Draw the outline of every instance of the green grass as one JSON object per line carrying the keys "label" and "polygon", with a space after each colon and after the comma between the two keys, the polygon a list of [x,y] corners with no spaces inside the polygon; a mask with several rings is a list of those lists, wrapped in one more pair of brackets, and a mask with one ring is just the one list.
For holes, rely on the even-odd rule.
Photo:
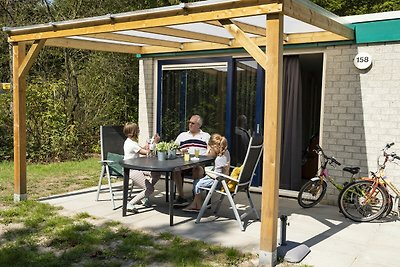
{"label": "green grass", "polygon": [[0,226],[0,266],[236,266],[248,260],[251,255],[242,253],[236,249],[210,245],[201,241],[187,240],[168,233],[154,234],[146,234],[142,232],[130,230],[118,222],[113,221],[100,224],[87,213],[81,213],[71,217],[60,216],[56,207],[35,201],[37,198],[70,191],[96,185],[100,166],[97,159],[92,158],[84,161],[46,164],[31,164],[27,166],[28,195],[31,200],[16,203],[12,202],[13,188],[13,167],[11,163],[5,162],[0,163]]}

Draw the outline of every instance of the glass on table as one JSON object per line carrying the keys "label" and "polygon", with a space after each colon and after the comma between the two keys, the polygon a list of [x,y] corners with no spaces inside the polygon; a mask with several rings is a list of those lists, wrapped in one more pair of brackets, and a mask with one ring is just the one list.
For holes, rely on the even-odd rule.
{"label": "glass on table", "polygon": [[190,154],[188,152],[184,152],[184,161],[189,161],[190,159]]}
{"label": "glass on table", "polygon": [[194,154],[195,158],[199,158],[200,154],[200,150],[199,149],[195,149],[194,152]]}

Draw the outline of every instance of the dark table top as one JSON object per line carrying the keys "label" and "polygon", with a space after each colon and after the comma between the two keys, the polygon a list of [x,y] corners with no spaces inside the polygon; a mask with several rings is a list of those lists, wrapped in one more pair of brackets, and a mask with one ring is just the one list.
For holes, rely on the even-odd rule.
{"label": "dark table top", "polygon": [[124,160],[120,161],[121,166],[125,168],[146,171],[152,171],[169,172],[187,169],[193,168],[195,166],[201,164],[209,165],[214,161],[213,157],[204,156],[200,156],[198,160],[183,161],[183,156],[179,156],[175,159],[169,159],[164,161],[160,161],[155,157],[141,157],[133,159]]}

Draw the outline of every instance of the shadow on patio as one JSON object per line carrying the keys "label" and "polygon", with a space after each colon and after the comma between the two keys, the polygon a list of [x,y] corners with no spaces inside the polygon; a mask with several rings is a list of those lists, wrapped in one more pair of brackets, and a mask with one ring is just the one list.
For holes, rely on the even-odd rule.
{"label": "shadow on patio", "polygon": [[[303,259],[302,263],[317,266],[393,266],[395,257],[394,251],[400,249],[400,245],[393,244],[394,248],[389,251],[382,244],[395,243],[389,240],[400,240],[400,229],[397,221],[390,218],[383,222],[365,223],[355,223],[343,217],[336,206],[319,205],[310,209],[301,209],[295,199],[280,197],[279,202],[279,215],[288,215],[287,240],[304,244],[311,248],[311,252]],[[156,185],[156,192],[151,198],[154,207],[140,209],[138,214],[122,217],[122,208],[112,210],[111,204],[108,193],[102,193],[99,201],[95,201],[96,195],[96,188],[91,188],[63,195],[49,197],[41,201],[63,207],[62,213],[68,215],[85,212],[102,220],[115,220],[132,229],[142,230],[146,232],[168,232],[185,238],[201,240],[209,243],[238,248],[247,252],[258,253],[260,238],[260,221],[253,221],[254,215],[250,215],[250,220],[244,233],[240,230],[232,212],[228,207],[228,201],[224,200],[220,213],[220,217],[215,217],[209,209],[206,213],[199,224],[195,224],[197,213],[189,213],[176,209],[174,215],[174,226],[170,227],[169,222],[168,206],[165,200],[164,180]],[[256,206],[260,211],[261,194],[253,193],[253,198]],[[185,184],[185,190],[190,194],[191,184]],[[241,199],[242,195],[238,194],[237,203],[247,203]],[[122,204],[122,196],[117,198],[117,207]],[[381,257],[371,257],[372,253],[376,255],[386,255]],[[278,226],[278,240],[280,235]]]}

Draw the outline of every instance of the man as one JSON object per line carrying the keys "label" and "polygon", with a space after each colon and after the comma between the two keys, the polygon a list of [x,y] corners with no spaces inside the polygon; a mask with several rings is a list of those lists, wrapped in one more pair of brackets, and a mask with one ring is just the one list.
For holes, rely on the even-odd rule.
{"label": "man", "polygon": [[[179,146],[182,153],[188,153],[193,155],[198,148],[200,155],[207,155],[207,145],[210,138],[210,134],[202,131],[201,128],[203,122],[202,118],[198,115],[193,115],[190,119],[188,123],[189,129],[187,132],[183,132],[179,134],[175,141]],[[187,206],[190,202],[185,198],[183,190],[183,175],[191,173],[194,180],[200,178],[204,176],[204,170],[201,166],[197,166],[191,170],[185,171],[179,171],[172,173],[173,177],[176,184],[176,188],[179,195],[174,204],[174,206]]]}

